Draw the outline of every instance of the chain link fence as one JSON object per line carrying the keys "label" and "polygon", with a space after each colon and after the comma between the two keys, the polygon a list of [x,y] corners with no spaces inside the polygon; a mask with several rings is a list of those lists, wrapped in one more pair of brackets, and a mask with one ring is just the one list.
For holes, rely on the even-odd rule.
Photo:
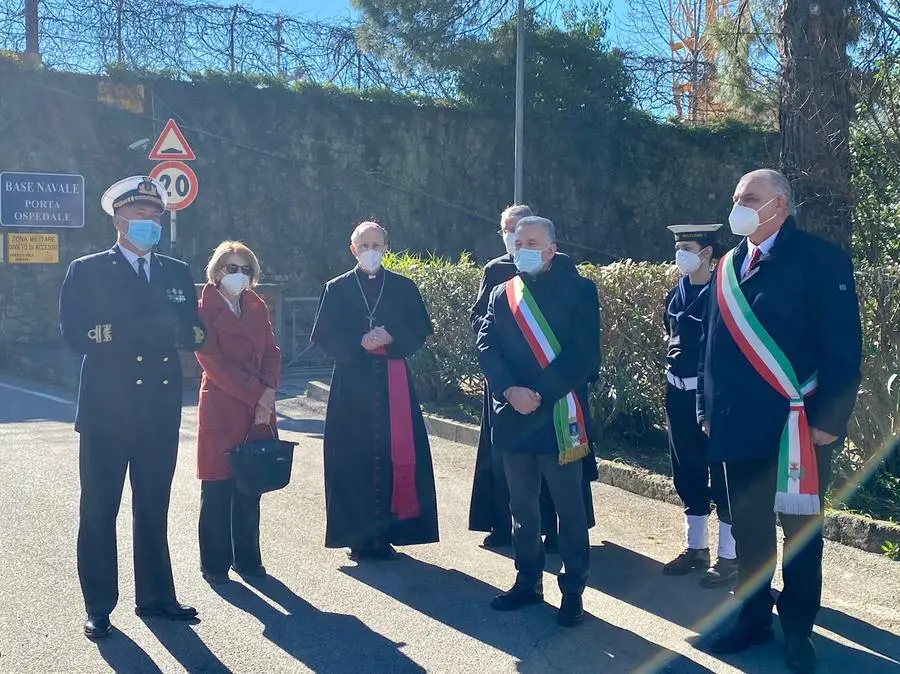
{"label": "chain link fence", "polygon": [[[385,87],[401,91],[411,87],[389,68],[359,48],[354,19],[323,22],[264,12],[237,4],[228,6],[179,0],[149,3],[126,0],[40,0],[37,11],[38,42],[42,65],[52,69],[97,74],[105,72],[110,66],[132,70],[164,71],[178,77],[209,70],[283,78],[288,81],[301,80],[352,88]],[[24,53],[26,45],[26,0],[0,0],[0,50]]]}

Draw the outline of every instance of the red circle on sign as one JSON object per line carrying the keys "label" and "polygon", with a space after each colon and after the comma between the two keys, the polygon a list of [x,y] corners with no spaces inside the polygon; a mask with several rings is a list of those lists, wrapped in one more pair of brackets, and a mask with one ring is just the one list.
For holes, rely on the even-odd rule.
{"label": "red circle on sign", "polygon": [[156,165],[149,174],[151,178],[158,180],[166,187],[169,197],[166,209],[172,211],[182,210],[192,204],[198,193],[198,180],[194,171],[185,163],[178,161],[165,161]]}

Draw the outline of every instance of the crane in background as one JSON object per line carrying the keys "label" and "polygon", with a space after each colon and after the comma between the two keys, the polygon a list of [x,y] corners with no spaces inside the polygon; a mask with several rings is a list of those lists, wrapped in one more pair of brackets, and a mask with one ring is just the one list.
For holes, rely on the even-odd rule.
{"label": "crane in background", "polygon": [[[715,42],[711,38],[712,30],[719,21],[732,19],[735,15],[734,9],[738,3],[734,0],[669,0],[669,21],[673,100],[677,117],[695,123],[705,123],[724,113],[724,108],[715,102],[716,64],[719,55]],[[741,0],[740,5],[745,4],[746,0]]]}

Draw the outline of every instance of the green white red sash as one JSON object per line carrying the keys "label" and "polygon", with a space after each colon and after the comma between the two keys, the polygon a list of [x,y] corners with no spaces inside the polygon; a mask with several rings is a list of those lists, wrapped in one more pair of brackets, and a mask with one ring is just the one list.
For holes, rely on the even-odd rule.
{"label": "green white red sash", "polygon": [[[541,367],[546,369],[561,352],[561,347],[553,331],[521,277],[516,276],[506,284],[506,294],[509,305],[517,324]],[[588,456],[589,448],[583,411],[580,403],[573,392],[569,392],[566,396],[555,402],[553,409],[553,422],[558,444],[560,466]]]}
{"label": "green white red sash", "polygon": [[790,402],[789,412],[780,443],[777,486],[774,508],[776,512],[797,515],[812,515],[820,512],[820,505],[817,463],[805,407],[804,399],[815,391],[817,385],[815,373],[801,386],[790,362],[754,314],[742,291],[735,266],[733,249],[726,254],[718,268],[716,287],[718,307],[730,334],[743,354],[761,377]]}

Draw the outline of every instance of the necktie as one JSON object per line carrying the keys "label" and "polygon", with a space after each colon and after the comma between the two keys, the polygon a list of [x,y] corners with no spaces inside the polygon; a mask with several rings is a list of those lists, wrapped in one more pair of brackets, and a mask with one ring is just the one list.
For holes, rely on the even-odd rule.
{"label": "necktie", "polygon": [[760,247],[754,248],[750,257],[749,263],[742,277],[745,278],[749,273],[756,265],[760,257]]}
{"label": "necktie", "polygon": [[137,261],[138,263],[138,274],[141,279],[145,282],[149,284],[149,279],[145,268],[146,264],[145,258],[139,257]]}

